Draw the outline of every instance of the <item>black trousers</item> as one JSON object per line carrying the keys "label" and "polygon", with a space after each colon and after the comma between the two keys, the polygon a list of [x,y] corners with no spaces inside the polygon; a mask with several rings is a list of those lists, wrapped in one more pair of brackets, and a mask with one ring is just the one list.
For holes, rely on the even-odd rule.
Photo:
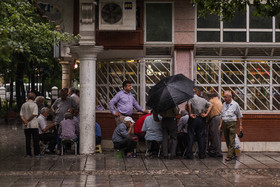
{"label": "black trousers", "polygon": [[48,148],[50,151],[54,151],[56,145],[57,139],[55,134],[49,133],[43,133],[45,134],[41,134],[39,135],[40,141],[45,141],[49,142]]}
{"label": "black trousers", "polygon": [[182,132],[178,134],[177,137],[177,153],[180,153],[182,156],[187,146],[187,140],[188,136],[187,133],[184,133]]}
{"label": "black trousers", "polygon": [[100,136],[96,136],[96,145],[102,144],[101,143],[102,138]]}
{"label": "black trousers", "polygon": [[135,149],[137,144],[135,141],[133,141],[132,137],[128,137],[123,140],[124,141],[118,142],[114,142],[114,149],[126,149],[126,152],[132,152],[134,151],[134,147]]}
{"label": "black trousers", "polygon": [[38,155],[40,154],[39,139],[39,133],[38,128],[30,128],[28,129],[24,129],[24,131],[26,139],[26,154],[28,155],[32,155],[31,150],[31,137],[32,135],[34,150],[34,155]]}
{"label": "black trousers", "polygon": [[163,137],[162,146],[163,150],[163,154],[164,156],[168,156],[168,152],[169,144],[168,138],[170,138],[171,150],[171,156],[176,156],[177,140],[177,129],[178,129],[177,125],[177,121],[175,117],[173,118],[164,118],[162,119]]}
{"label": "black trousers", "polygon": [[199,116],[195,118],[196,119],[190,118],[189,121],[190,121],[188,127],[188,137],[187,152],[186,156],[189,157],[193,157],[193,154],[192,149],[194,140],[196,134],[199,150],[199,157],[205,157],[205,151],[206,153],[205,146],[206,145],[205,138],[205,133],[206,119]]}

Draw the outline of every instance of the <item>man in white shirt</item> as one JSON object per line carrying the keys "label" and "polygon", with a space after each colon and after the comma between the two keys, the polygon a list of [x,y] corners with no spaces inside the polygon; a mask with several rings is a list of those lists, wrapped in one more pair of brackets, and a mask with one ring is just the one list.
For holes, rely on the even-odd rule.
{"label": "man in white shirt", "polygon": [[41,141],[45,141],[49,142],[48,147],[45,151],[48,154],[52,154],[56,153],[54,151],[56,144],[56,135],[52,133],[51,133],[49,129],[57,125],[54,123],[53,123],[49,125],[47,123],[47,118],[49,114],[49,109],[46,107],[44,107],[41,109],[41,113],[38,118],[38,124],[39,134],[39,138]]}
{"label": "man in white shirt", "polygon": [[38,109],[37,105],[34,101],[36,96],[33,92],[30,92],[28,95],[28,99],[22,106],[20,112],[20,116],[23,123],[23,126],[26,139],[26,151],[27,157],[32,157],[31,148],[31,137],[32,135],[34,150],[34,154],[36,157],[40,157],[39,137],[38,128],[38,120],[37,122]]}
{"label": "man in white shirt", "polygon": [[225,91],[224,94],[224,98],[225,102],[223,104],[221,115],[222,120],[221,121],[219,128],[219,130],[223,130],[228,150],[227,158],[224,160],[229,161],[235,158],[235,152],[234,148],[235,140],[236,129],[238,118],[239,120],[239,130],[241,131],[243,130],[242,123],[242,115],[240,109],[239,104],[232,99],[232,95],[230,91]]}

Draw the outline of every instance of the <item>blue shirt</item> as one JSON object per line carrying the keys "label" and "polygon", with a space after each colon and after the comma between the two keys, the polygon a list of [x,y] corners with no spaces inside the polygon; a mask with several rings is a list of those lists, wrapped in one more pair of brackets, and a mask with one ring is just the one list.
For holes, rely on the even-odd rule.
{"label": "blue shirt", "polygon": [[182,116],[179,121],[178,130],[179,133],[181,130],[185,133],[188,133],[187,129],[188,127],[188,123],[189,115],[185,114],[187,115]]}
{"label": "blue shirt", "polygon": [[101,137],[101,129],[100,125],[96,122],[95,125],[95,135]]}
{"label": "blue shirt", "polygon": [[137,102],[131,93],[132,92],[127,93],[125,90],[121,90],[113,97],[109,103],[111,113],[114,114],[115,114],[115,110],[114,107],[116,103],[117,105],[117,111],[126,116],[131,116],[133,112],[133,107],[134,107],[139,111],[143,112],[144,111],[141,107]]}
{"label": "blue shirt", "polygon": [[162,127],[160,122],[155,121],[153,115],[147,116],[142,127],[142,131],[147,133],[145,135],[145,140],[152,141],[154,141],[161,142],[163,137],[162,132]]}
{"label": "blue shirt", "polygon": [[113,143],[121,142],[123,140],[128,137],[129,133],[128,135],[128,130],[127,126],[123,123],[120,124],[116,127],[112,136],[112,139]]}

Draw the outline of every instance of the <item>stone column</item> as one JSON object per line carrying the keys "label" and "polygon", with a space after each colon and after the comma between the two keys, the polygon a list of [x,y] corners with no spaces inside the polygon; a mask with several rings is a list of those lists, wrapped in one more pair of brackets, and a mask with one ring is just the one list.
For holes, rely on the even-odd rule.
{"label": "stone column", "polygon": [[71,53],[75,53],[78,55],[80,62],[80,154],[90,154],[95,153],[95,133],[96,109],[95,111],[96,105],[96,60],[97,54],[103,50],[103,47],[91,45],[81,45],[79,46],[75,46],[71,47]]}
{"label": "stone column", "polygon": [[71,66],[73,66],[73,62],[67,61],[60,61],[60,63],[62,66],[62,88],[70,88],[71,86]]}

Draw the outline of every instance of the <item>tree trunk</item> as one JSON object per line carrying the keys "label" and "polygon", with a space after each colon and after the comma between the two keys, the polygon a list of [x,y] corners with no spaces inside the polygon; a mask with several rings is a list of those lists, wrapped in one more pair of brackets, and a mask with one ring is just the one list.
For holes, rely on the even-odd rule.
{"label": "tree trunk", "polygon": [[17,107],[18,111],[19,111],[22,105],[25,101],[25,94],[23,82],[24,63],[23,62],[19,62],[17,67],[16,80],[16,95]]}
{"label": "tree trunk", "polygon": [[9,105],[9,109],[12,109],[13,99],[13,85],[14,79],[15,78],[11,77],[10,84],[10,94]]}

